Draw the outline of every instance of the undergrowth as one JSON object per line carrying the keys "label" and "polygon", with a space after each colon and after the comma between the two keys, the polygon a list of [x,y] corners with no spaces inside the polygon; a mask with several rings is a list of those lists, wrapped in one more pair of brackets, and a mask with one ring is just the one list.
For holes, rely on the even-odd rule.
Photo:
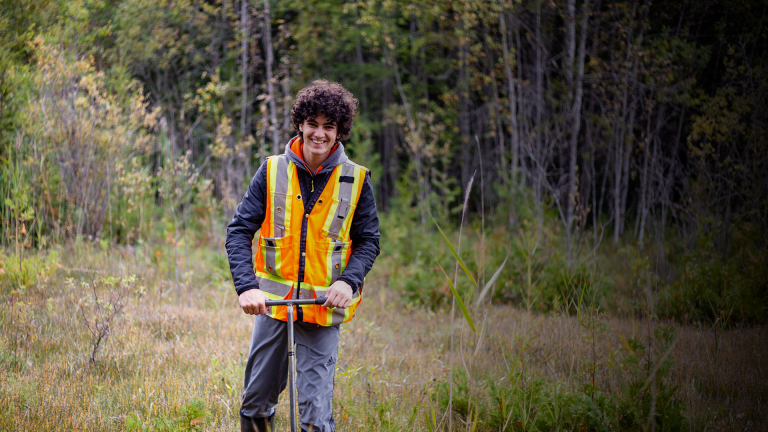
{"label": "undergrowth", "polygon": [[[605,312],[604,288],[596,281],[600,266],[585,265],[577,271],[551,276],[547,240],[530,228],[509,251],[489,242],[485,276],[469,240],[463,244],[460,252],[477,285],[460,269],[455,291],[463,298],[476,331],[472,331],[457,307],[453,351],[449,305],[454,293],[439,266],[453,274],[452,255],[433,232],[399,237],[408,244],[397,253],[384,252],[367,281],[364,302],[356,319],[342,326],[334,405],[337,430],[408,431],[445,431],[450,417],[454,430],[497,431],[548,430],[735,430],[755,424],[768,393],[764,381],[754,379],[767,356],[757,343],[762,329],[737,329],[724,316],[711,327],[682,327],[660,319],[645,265],[638,261],[627,290],[641,294],[630,302],[635,311],[625,319]],[[237,429],[242,381],[253,319],[240,312],[223,253],[207,247],[189,246],[187,253],[174,253],[174,245],[146,243],[128,248],[81,240],[53,250],[26,250],[19,266],[17,255],[5,254],[0,279],[0,430],[93,430],[176,431]],[[434,307],[417,295],[402,299],[407,286],[432,289],[444,296]],[[402,272],[405,265],[430,269],[418,285]],[[277,430],[288,430],[286,394],[278,404]],[[506,304],[510,291],[516,293],[516,307]],[[490,284],[483,299],[478,290]],[[407,263],[411,254],[421,261]]]}

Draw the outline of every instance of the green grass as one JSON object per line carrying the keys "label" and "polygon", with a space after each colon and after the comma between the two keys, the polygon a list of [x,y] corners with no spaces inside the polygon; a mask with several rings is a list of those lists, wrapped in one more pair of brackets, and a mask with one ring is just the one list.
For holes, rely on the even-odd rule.
{"label": "green grass", "polygon": [[[623,318],[578,305],[542,311],[535,305],[529,314],[522,299],[512,305],[497,293],[509,287],[506,274],[497,280],[498,287],[488,308],[476,307],[465,275],[458,284],[478,331],[474,333],[457,313],[453,357],[449,349],[451,319],[447,300],[428,306],[406,296],[408,276],[403,257],[385,251],[368,277],[359,314],[352,323],[343,325],[334,401],[337,430],[412,431],[447,430],[447,390],[451,359],[454,365],[453,430],[501,431],[544,430],[645,430],[652,406],[657,430],[736,430],[760,430],[768,387],[760,372],[768,360],[764,327],[672,325],[642,316]],[[171,249],[157,245],[139,248],[115,247],[80,242],[51,252],[27,251],[24,284],[12,268],[12,257],[4,254],[0,290],[0,430],[18,431],[33,430],[236,430],[244,366],[253,319],[240,311],[223,254],[205,246],[189,246],[189,266],[183,253],[176,256],[180,282],[178,298]],[[107,299],[111,290],[127,290],[123,311],[110,322],[110,331],[91,363],[93,337],[84,324],[83,313],[95,313],[85,303],[94,286]],[[453,268],[440,243],[441,237],[423,237],[446,269]],[[277,430],[287,430],[287,393],[278,404]],[[507,267],[525,269],[521,258],[511,253]],[[536,285],[546,277],[541,266],[532,271]],[[500,264],[489,259],[486,281]],[[476,260],[466,254],[467,268],[476,269]],[[114,282],[133,275],[135,283]]]}

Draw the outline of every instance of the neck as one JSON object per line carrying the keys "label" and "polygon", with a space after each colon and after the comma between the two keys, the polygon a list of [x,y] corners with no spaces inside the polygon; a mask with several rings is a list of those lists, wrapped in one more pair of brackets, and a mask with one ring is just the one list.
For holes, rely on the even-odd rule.
{"label": "neck", "polygon": [[311,153],[307,151],[307,147],[302,146],[302,157],[305,163],[310,170],[312,175],[314,175],[319,167],[327,160],[330,155],[330,150],[328,153],[321,155],[316,155]]}

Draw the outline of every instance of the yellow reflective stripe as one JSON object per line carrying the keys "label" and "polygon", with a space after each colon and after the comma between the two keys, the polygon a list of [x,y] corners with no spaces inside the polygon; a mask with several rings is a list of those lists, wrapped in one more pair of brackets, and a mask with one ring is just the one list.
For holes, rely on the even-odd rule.
{"label": "yellow reflective stripe", "polygon": [[284,237],[288,231],[288,225],[286,222],[286,207],[288,199],[288,192],[290,179],[288,169],[290,164],[286,156],[280,156],[275,159],[277,159],[275,181],[273,188],[274,199],[272,208],[274,231],[274,237]]}
{"label": "yellow reflective stripe", "polygon": [[[340,189],[340,182],[339,180],[342,174],[341,165],[337,165],[331,174],[329,180],[333,185],[333,192],[329,212],[323,227],[323,233],[329,233],[330,231],[332,222],[336,216],[339,204],[338,200]],[[325,187],[328,187],[327,183]]]}
{"label": "yellow reflective stripe", "polygon": [[[302,294],[301,298],[316,298],[314,297],[304,297],[304,291],[315,292],[317,297],[324,297],[329,287],[325,286],[319,286],[308,284],[309,283],[302,282],[301,286]],[[360,296],[360,292],[359,290],[353,294],[353,298],[352,302],[355,303]],[[271,277],[274,278],[274,276]]]}
{"label": "yellow reflective stripe", "polygon": [[[331,244],[326,252],[325,261],[326,265],[325,276],[326,274],[325,282],[325,286],[330,286],[333,282],[332,278],[333,274],[333,258],[332,260],[333,252],[333,242]],[[331,238],[327,240],[332,241]]]}
{"label": "yellow reflective stripe", "polygon": [[352,314],[359,304],[361,300],[361,296],[356,293],[348,307],[344,309],[337,308],[331,309],[330,308],[326,309],[326,325],[335,325],[350,321],[352,317]]}
{"label": "yellow reflective stripe", "polygon": [[[365,177],[365,170],[355,166],[354,173],[354,182],[352,187],[351,204],[352,206],[356,206],[358,202],[360,194],[358,192],[360,189],[360,184],[364,181]],[[339,238],[347,239],[350,228],[353,214],[345,218],[345,219],[341,229],[339,232]]]}
{"label": "yellow reflective stripe", "polygon": [[340,267],[339,272],[339,277],[343,271],[346,267],[347,261],[345,258],[346,257],[351,246],[351,241],[348,241],[343,247],[341,253]]}
{"label": "yellow reflective stripe", "polygon": [[[269,300],[283,300],[291,291],[293,284],[291,281],[266,273],[261,272],[257,272],[256,277],[259,284],[259,289],[266,294]],[[275,318],[278,313],[278,308],[281,308],[285,309],[285,306],[272,306],[268,308],[268,316]]]}
{"label": "yellow reflective stripe", "polygon": [[270,217],[272,221],[272,226],[269,227],[270,230],[269,235],[261,235],[264,237],[275,237],[274,217],[275,207],[275,191],[278,157],[272,157],[268,159],[267,166],[267,172],[269,189],[267,192],[268,207],[271,211]]}
{"label": "yellow reflective stripe", "polygon": [[286,235],[291,232],[293,205],[296,199],[295,195],[301,193],[294,190],[293,178],[296,174],[296,167],[294,163],[286,158],[288,156],[280,156],[285,158],[288,162],[286,167],[287,171],[287,183],[285,207],[285,217]]}

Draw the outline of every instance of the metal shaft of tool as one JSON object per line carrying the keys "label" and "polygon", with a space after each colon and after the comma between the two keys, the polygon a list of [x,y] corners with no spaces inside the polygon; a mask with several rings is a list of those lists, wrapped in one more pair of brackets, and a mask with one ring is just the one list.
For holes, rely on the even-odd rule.
{"label": "metal shaft of tool", "polygon": [[276,306],[286,306],[287,312],[287,319],[289,346],[288,347],[289,371],[290,416],[291,428],[291,432],[296,432],[297,423],[296,408],[296,389],[294,381],[296,374],[296,364],[294,348],[293,313],[293,305],[321,305],[325,303],[326,298],[317,298],[315,299],[276,300],[269,300],[265,302],[267,307]]}
{"label": "metal shaft of tool", "polygon": [[290,412],[291,432],[296,432],[296,425],[297,421],[296,414],[296,390],[294,381],[295,373],[295,363],[293,321],[293,303],[287,303],[287,321],[289,345],[288,349],[289,365],[289,379],[290,401]]}

